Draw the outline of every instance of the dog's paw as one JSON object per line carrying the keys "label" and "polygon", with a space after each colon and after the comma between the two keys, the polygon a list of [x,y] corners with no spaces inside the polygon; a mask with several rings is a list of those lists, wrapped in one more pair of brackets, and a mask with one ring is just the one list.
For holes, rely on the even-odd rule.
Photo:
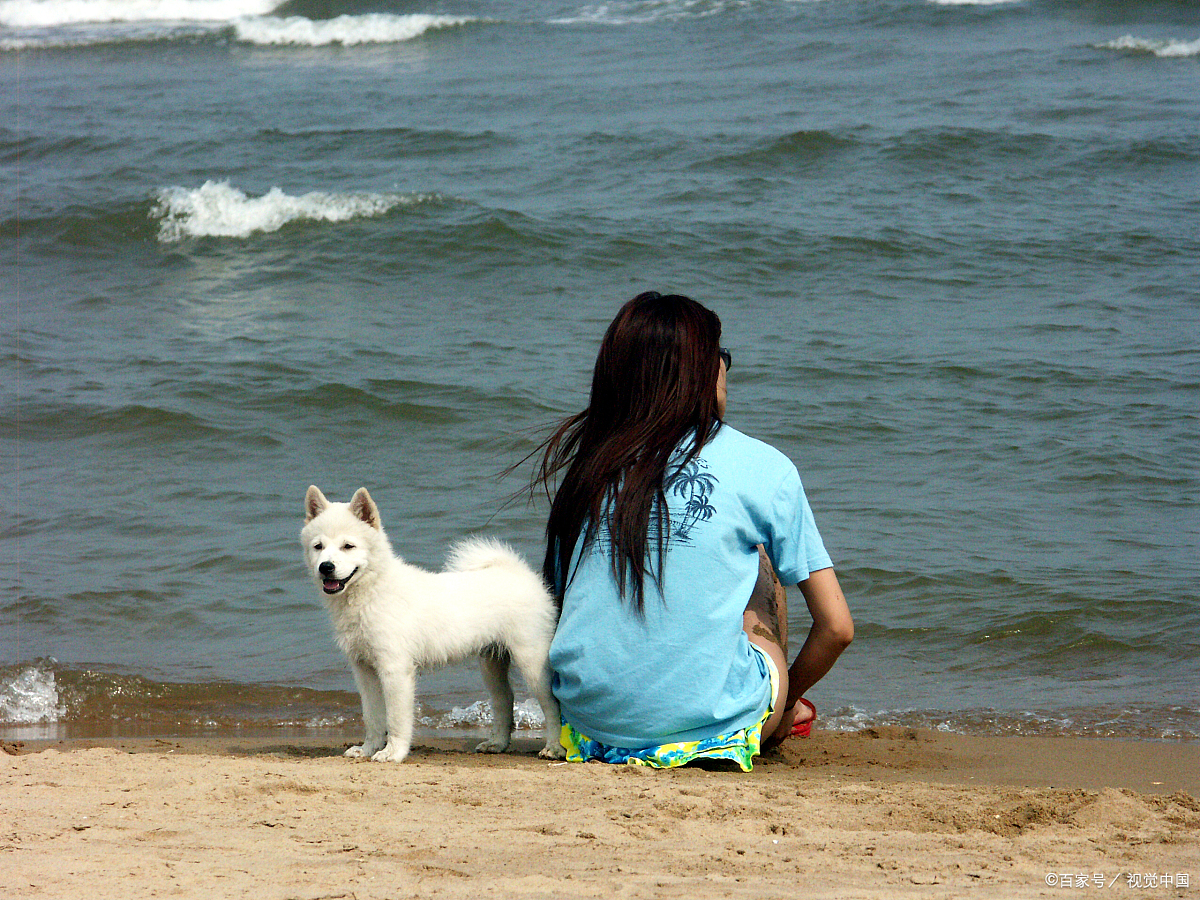
{"label": "dog's paw", "polygon": [[408,748],[402,748],[396,745],[388,744],[371,756],[372,761],[377,762],[400,762],[404,760],[408,754]]}
{"label": "dog's paw", "polygon": [[509,744],[509,740],[503,740],[492,737],[478,744],[475,748],[476,752],[485,753],[504,753],[508,748]]}
{"label": "dog's paw", "polygon": [[345,751],[344,756],[350,758],[371,758],[378,751],[384,747],[384,741],[373,741],[367,740],[362,744],[353,746]]}
{"label": "dog's paw", "polygon": [[566,750],[558,743],[546,745],[538,754],[539,758],[559,760],[565,759],[566,755]]}

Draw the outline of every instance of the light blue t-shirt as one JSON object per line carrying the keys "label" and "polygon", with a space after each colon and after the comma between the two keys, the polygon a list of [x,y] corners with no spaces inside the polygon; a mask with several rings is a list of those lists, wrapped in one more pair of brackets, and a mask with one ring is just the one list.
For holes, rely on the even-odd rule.
{"label": "light blue t-shirt", "polygon": [[[610,544],[603,530],[582,555],[578,546],[549,660],[555,672],[554,689],[564,718],[587,737],[617,747],[637,749],[733,732],[758,722],[771,700],[770,679],[761,654],[753,650],[742,628],[742,616],[759,574],[758,544],[763,544],[781,581],[791,585],[832,564],[817,529],[795,466],[780,452],[723,424],[693,460],[667,480],[665,491],[670,518],[661,585],[646,577],[643,618],[620,593],[610,559]],[[653,533],[649,542],[653,564],[656,544]]]}

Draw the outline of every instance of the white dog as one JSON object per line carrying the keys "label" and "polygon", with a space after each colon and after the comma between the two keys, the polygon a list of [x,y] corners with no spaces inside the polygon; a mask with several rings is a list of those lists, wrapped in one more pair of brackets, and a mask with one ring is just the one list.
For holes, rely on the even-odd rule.
{"label": "white dog", "polygon": [[324,595],[338,643],[350,661],[362,703],[365,726],[364,742],[347,750],[346,756],[400,762],[409,752],[412,733],[417,670],[478,653],[495,720],[489,738],[475,748],[482,752],[504,752],[509,746],[513,724],[513,693],[508,677],[509,659],[515,662],[541,706],[546,722],[547,741],[539,756],[562,759],[566,754],[559,740],[559,707],[552,693],[548,652],[556,625],[556,608],[543,582],[513,550],[500,542],[470,539],[453,547],[443,572],[434,573],[409,565],[395,555],[382,528],[378,509],[365,488],[360,488],[349,503],[330,503],[316,486],[309,486],[305,499],[306,523],[300,535],[308,564]]}

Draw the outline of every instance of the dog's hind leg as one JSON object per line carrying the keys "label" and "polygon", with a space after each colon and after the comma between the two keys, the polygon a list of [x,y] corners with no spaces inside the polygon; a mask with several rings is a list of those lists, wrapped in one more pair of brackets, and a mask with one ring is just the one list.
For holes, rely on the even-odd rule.
{"label": "dog's hind leg", "polygon": [[559,705],[551,690],[553,673],[548,660],[549,642],[529,652],[514,653],[514,660],[521,671],[527,685],[536,698],[542,710],[545,721],[546,743],[538,755],[543,758],[558,759],[565,759],[566,752],[561,743],[561,721]]}
{"label": "dog's hind leg", "polygon": [[508,674],[510,658],[507,652],[500,648],[486,648],[480,655],[481,672],[491,701],[493,721],[490,737],[476,746],[476,752],[500,753],[506,751],[510,743],[513,726],[513,705],[514,697]]}
{"label": "dog's hind leg", "polygon": [[370,757],[386,745],[386,712],[382,686],[378,674],[371,668],[360,662],[352,662],[353,673],[360,696],[365,727],[365,736],[362,744],[353,746],[346,751],[345,756],[353,758]]}

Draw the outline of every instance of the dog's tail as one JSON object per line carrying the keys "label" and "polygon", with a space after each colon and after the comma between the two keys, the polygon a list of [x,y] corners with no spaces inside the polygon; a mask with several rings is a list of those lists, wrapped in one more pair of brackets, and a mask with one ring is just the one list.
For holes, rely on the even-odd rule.
{"label": "dog's tail", "polygon": [[459,542],[451,548],[446,560],[445,571],[455,571],[462,572],[479,570],[494,567],[500,567],[525,571],[530,571],[528,566],[519,554],[506,543],[493,538],[473,537]]}

